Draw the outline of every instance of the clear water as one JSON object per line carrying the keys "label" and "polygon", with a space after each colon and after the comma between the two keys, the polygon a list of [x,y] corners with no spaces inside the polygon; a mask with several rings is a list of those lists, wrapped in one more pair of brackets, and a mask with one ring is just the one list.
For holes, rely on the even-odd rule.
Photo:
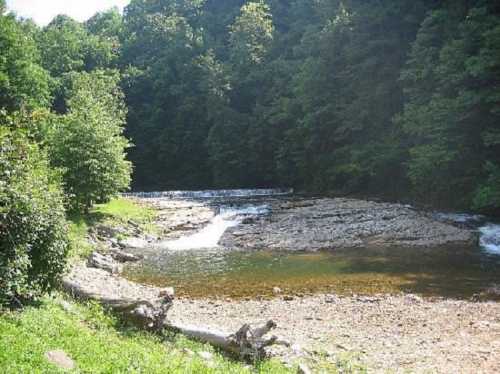
{"label": "clear water", "polygon": [[142,283],[160,286],[174,286],[178,295],[194,297],[241,297],[272,296],[274,287],[278,287],[288,294],[306,294],[320,292],[368,294],[409,292],[430,296],[441,296],[459,298],[468,298],[500,282],[500,257],[488,256],[478,248],[430,248],[426,249],[394,248],[386,249],[364,248],[318,253],[302,253],[259,251],[248,252],[223,250],[214,250],[171,252],[167,251],[148,256],[144,263],[127,268],[126,275],[131,279]]}

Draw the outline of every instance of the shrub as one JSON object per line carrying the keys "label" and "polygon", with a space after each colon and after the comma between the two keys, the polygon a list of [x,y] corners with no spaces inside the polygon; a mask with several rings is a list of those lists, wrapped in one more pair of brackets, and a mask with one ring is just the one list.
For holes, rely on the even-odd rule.
{"label": "shrub", "polygon": [[23,130],[0,125],[0,305],[35,298],[54,287],[64,269],[68,247],[67,228],[63,203],[63,195],[60,188],[57,175],[49,168],[47,158],[35,143],[31,142]]}

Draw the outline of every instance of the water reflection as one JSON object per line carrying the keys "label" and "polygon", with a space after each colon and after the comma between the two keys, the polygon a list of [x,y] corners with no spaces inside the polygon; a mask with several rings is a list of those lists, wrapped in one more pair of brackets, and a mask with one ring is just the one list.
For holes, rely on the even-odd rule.
{"label": "water reflection", "polygon": [[487,255],[478,248],[419,248],[364,248],[315,253],[300,253],[261,251],[249,252],[222,250],[170,252],[165,250],[151,254],[140,264],[133,265],[126,270],[126,275],[135,281],[162,286],[174,286],[179,294],[195,297],[212,296],[242,297],[272,294],[273,287],[279,287],[289,293],[333,292],[341,294],[355,293],[360,294],[407,292],[417,293],[429,296],[440,296],[467,298],[487,288],[500,283],[500,256]]}

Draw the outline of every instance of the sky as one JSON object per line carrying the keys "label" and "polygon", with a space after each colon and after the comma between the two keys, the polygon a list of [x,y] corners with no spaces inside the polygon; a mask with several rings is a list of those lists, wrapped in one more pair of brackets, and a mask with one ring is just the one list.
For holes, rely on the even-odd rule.
{"label": "sky", "polygon": [[42,26],[47,25],[57,14],[65,14],[79,21],[83,21],[88,19],[93,16],[96,12],[106,10],[116,5],[121,9],[128,4],[131,0],[7,0],[7,4],[8,10],[15,12],[19,16],[26,18],[31,18],[38,24]]}

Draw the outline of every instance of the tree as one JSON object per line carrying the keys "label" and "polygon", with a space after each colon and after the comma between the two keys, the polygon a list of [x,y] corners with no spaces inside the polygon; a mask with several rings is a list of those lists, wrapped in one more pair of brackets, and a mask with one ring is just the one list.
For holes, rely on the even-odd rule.
{"label": "tree", "polygon": [[234,64],[239,65],[258,64],[262,62],[266,54],[273,39],[273,34],[274,28],[269,6],[263,1],[257,2],[249,2],[242,6],[240,15],[230,27],[230,39],[232,60]]}
{"label": "tree", "polygon": [[[15,20],[14,16],[10,15],[3,15],[4,11],[0,11],[0,49],[1,53],[0,62],[0,107],[12,111],[25,107],[30,108],[46,106],[50,101],[49,75],[40,65],[40,55],[35,42],[31,33],[27,33],[22,23]],[[2,6],[5,11],[5,2]]]}
{"label": "tree", "polygon": [[117,72],[97,70],[91,73],[72,73],[72,88],[68,93],[67,103],[69,110],[65,116],[54,116],[47,129],[47,141],[52,165],[62,170],[63,180],[65,189],[70,198],[71,208],[77,210],[87,210],[96,202],[104,202],[108,200],[119,192],[127,189],[130,183],[131,163],[125,159],[125,151],[130,145],[127,139],[122,135],[126,112],[121,91],[118,87],[119,77]]}
{"label": "tree", "polygon": [[493,186],[498,172],[500,144],[497,127],[499,119],[498,102],[499,92],[500,51],[498,44],[500,37],[500,20],[498,7],[492,2],[477,1],[473,2],[463,2],[461,7],[445,7],[431,13],[424,22],[412,50],[408,64],[402,75],[408,100],[398,122],[411,138],[410,149],[409,174],[415,191],[422,199],[434,204],[470,207],[474,200],[476,207],[498,207],[496,196],[499,187]]}
{"label": "tree", "polygon": [[0,305],[12,303],[34,298],[56,286],[64,269],[68,250],[68,241],[63,198],[58,176],[50,169],[46,155],[27,135],[26,126],[32,127],[29,117],[16,113],[7,119],[3,113],[0,128]]}

